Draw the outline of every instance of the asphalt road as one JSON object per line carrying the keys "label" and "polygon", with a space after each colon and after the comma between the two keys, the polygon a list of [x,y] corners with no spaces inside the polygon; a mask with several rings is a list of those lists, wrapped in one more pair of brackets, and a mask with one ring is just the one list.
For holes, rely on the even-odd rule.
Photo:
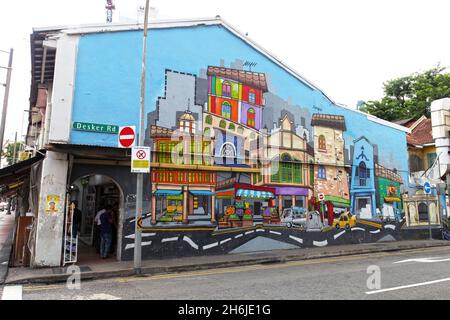
{"label": "asphalt road", "polygon": [[[153,276],[140,278],[119,278],[86,282],[81,282],[81,290],[68,290],[65,284],[51,285],[33,285],[3,288],[3,297],[12,295],[18,298],[38,300],[57,299],[85,300],[102,299],[140,299],[189,300],[204,299],[209,300],[232,299],[242,300],[303,299],[434,299],[450,299],[450,249],[442,247],[389,253],[383,253],[292,262],[277,264],[248,266]],[[372,277],[369,281],[371,287],[366,286],[369,278],[368,270],[380,270],[380,286],[376,286],[376,278]]]}

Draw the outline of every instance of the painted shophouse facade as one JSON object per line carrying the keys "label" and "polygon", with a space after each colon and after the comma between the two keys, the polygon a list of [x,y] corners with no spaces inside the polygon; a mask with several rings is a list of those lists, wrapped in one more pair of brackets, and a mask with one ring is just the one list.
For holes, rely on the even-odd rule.
{"label": "painted shophouse facade", "polygon": [[[405,228],[401,204],[396,205],[396,217],[387,223],[383,217],[383,205],[397,201],[402,193],[402,184],[409,176],[406,137],[408,129],[335,103],[320,89],[219,18],[151,23],[149,34],[149,50],[146,95],[145,145],[152,147],[151,173],[144,180],[144,215],[140,224],[143,234],[143,257],[147,259],[166,257],[242,252],[377,241],[389,236],[399,240],[415,235]],[[51,117],[46,141],[47,155],[44,177],[52,174],[52,164],[68,174],[50,192],[59,194],[62,204],[75,199],[86,202],[86,194],[94,211],[100,208],[100,201],[106,200],[116,203],[118,210],[117,259],[132,260],[134,245],[134,222],[135,179],[129,168],[130,150],[118,148],[118,133],[105,130],[92,130],[88,128],[137,126],[139,119],[139,87],[142,31],[137,25],[113,25],[42,30],[53,43],[56,53],[53,82],[48,84],[52,91]],[[57,245],[49,252],[44,252],[45,245],[59,241],[63,231],[47,236],[54,225],[62,225],[63,218],[57,214],[50,217],[39,210],[35,246],[35,265],[56,265],[59,258]],[[347,212],[357,216],[357,225],[341,225],[335,222]],[[378,165],[395,174],[395,179],[376,175]],[[43,178],[41,199],[45,198],[47,185]],[[79,179],[90,179],[86,191]],[[118,194],[117,198],[108,200],[111,194]],[[296,212],[289,218],[286,210]],[[319,194],[325,194],[325,200],[318,199]],[[93,183],[101,177],[102,185]]]}

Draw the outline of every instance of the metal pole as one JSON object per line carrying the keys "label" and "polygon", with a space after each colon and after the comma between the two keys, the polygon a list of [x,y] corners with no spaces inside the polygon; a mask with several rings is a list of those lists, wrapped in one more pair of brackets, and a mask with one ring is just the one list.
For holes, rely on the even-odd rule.
{"label": "metal pole", "polygon": [[428,192],[426,195],[426,199],[428,215],[428,219],[429,235],[429,239],[432,240],[432,236],[431,221],[431,216],[429,204],[429,195]]}
{"label": "metal pole", "polygon": [[13,154],[12,164],[15,164],[16,162],[16,158],[17,142],[17,133],[16,131],[15,136]]}
{"label": "metal pole", "polygon": [[[135,236],[134,259],[134,266],[135,274],[139,276],[142,272],[141,267],[141,231],[138,224],[142,217],[143,195],[143,183],[144,173],[138,173],[137,176],[136,201],[135,228]],[[146,67],[147,53],[148,16],[149,8],[149,0],[146,0],[145,13],[143,44],[142,69],[141,80],[140,116],[139,129],[139,146],[144,146],[144,124],[145,102]]]}
{"label": "metal pole", "polygon": [[2,149],[2,153],[3,151],[3,144],[6,121],[7,113],[8,102],[10,87],[11,77],[13,58],[13,49],[11,49],[10,52],[8,67],[7,72],[7,76],[5,88],[4,99],[0,129],[0,145]]}

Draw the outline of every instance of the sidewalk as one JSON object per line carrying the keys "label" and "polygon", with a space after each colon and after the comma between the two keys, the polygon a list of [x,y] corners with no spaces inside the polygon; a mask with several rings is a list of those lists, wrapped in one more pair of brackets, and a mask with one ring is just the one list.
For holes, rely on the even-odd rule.
{"label": "sidewalk", "polygon": [[12,247],[13,235],[13,231],[15,223],[15,214],[13,213],[10,215],[6,215],[6,213],[0,211],[0,285],[4,282],[8,272],[8,266]]}
{"label": "sidewalk", "polygon": [[[448,246],[450,252],[450,241],[434,240],[419,240],[415,241],[406,241],[336,246],[287,250],[277,250],[262,252],[227,255],[193,257],[170,259],[142,261],[142,274],[151,275],[230,267],[270,263],[280,263],[290,261],[303,260],[381,252],[389,252],[424,248]],[[5,284],[43,283],[65,282],[68,276],[63,268],[47,268],[41,269],[19,268],[10,268]],[[134,276],[133,262],[111,261],[91,263],[87,265],[80,265],[82,280],[92,280],[119,277]]]}

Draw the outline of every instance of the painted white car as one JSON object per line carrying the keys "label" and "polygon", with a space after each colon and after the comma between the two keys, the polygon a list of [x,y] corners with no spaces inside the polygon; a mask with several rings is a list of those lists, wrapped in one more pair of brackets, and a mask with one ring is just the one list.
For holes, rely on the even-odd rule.
{"label": "painted white car", "polygon": [[306,227],[307,221],[307,214],[306,209],[302,208],[294,207],[290,208],[285,208],[282,213],[281,218],[281,223],[286,225],[289,229],[290,228],[294,226],[299,226]]}

